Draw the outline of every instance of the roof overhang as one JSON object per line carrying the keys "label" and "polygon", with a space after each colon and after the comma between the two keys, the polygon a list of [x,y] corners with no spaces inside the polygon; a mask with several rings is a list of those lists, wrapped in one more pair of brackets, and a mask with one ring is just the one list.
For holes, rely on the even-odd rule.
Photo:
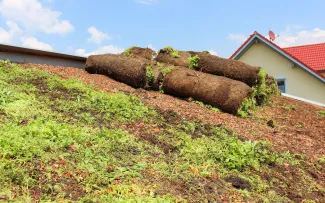
{"label": "roof overhang", "polygon": [[45,56],[59,58],[74,60],[79,61],[83,61],[85,62],[87,58],[85,57],[78,56],[60,53],[47,51],[40,50],[36,49],[32,49],[28,48],[15,46],[3,44],[0,44],[0,52],[7,52],[20,53],[34,55],[41,56]]}
{"label": "roof overhang", "polygon": [[302,62],[295,58],[279,47],[272,42],[268,40],[257,32],[256,32],[248,38],[244,44],[229,58],[237,60],[255,43],[262,43],[266,45],[268,47],[277,52],[281,55],[288,59],[290,61],[302,68],[309,73],[316,77],[320,80],[325,83],[325,77],[313,70]]}

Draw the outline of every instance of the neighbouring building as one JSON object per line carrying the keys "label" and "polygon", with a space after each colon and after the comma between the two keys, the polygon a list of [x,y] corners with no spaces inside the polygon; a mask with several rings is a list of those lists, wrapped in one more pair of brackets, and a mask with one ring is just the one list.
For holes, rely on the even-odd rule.
{"label": "neighbouring building", "polygon": [[18,63],[25,63],[46,64],[60,66],[80,68],[84,68],[85,64],[87,58],[83,57],[65,54],[40,50],[27,48],[8,45],[0,44],[0,59],[5,60],[9,59],[10,61]]}
{"label": "neighbouring building", "polygon": [[305,99],[325,104],[325,43],[307,45],[283,48],[281,48],[257,32],[254,32],[237,50],[230,58],[233,59],[242,61],[248,64],[264,68],[268,74],[276,78],[280,90],[285,93]]}

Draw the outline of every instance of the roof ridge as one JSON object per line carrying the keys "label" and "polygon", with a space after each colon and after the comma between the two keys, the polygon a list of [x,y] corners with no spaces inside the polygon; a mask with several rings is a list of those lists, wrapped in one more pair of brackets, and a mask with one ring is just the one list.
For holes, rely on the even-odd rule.
{"label": "roof ridge", "polygon": [[312,46],[324,44],[325,46],[325,42],[323,42],[319,43],[310,44],[300,45],[287,47],[281,48],[284,49],[294,48],[301,47]]}

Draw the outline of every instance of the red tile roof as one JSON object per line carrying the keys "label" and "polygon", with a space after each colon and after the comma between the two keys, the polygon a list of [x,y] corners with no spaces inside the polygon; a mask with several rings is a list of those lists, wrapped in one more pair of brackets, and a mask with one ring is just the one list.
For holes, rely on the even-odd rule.
{"label": "red tile roof", "polygon": [[[302,46],[292,47],[285,48],[281,48],[277,45],[259,33],[255,31],[232,55],[230,58],[231,59],[235,59],[235,57],[238,53],[242,51],[242,48],[246,47],[251,39],[257,36],[263,40],[268,42],[269,43],[277,49],[283,52],[303,65],[308,69],[315,73],[317,75],[324,79],[325,79],[325,76],[321,74],[320,73],[321,70],[325,70],[325,67],[312,68],[312,67],[307,64],[304,60],[306,58],[299,58],[299,54],[298,56],[297,53],[299,53],[299,51],[295,52],[296,56],[293,52],[292,54],[289,52],[291,48],[304,47]],[[322,60],[319,59],[315,61],[323,61],[325,62],[325,54]],[[325,43],[323,43],[324,45],[324,52],[322,52],[324,55],[325,51]],[[318,56],[317,56],[317,58],[322,58]],[[309,46],[310,45],[306,45],[304,46]],[[289,49],[289,51],[285,50],[288,49]],[[309,52],[307,51],[306,51],[307,53]]]}
{"label": "red tile roof", "polygon": [[284,50],[293,56],[294,56],[316,71],[323,70],[325,70],[325,43],[322,43],[318,44],[314,44],[299,46],[284,48],[282,49]]}

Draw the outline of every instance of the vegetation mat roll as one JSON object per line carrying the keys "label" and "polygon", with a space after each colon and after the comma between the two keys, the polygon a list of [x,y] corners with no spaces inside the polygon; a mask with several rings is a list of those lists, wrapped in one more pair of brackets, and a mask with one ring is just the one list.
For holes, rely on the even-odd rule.
{"label": "vegetation mat roll", "polygon": [[85,70],[90,73],[94,73],[101,74],[111,77],[111,78],[129,85],[136,88],[145,88],[147,85],[146,68],[151,62],[145,59],[135,58],[126,57],[128,56],[109,54],[105,54],[103,55],[93,55],[88,57],[86,63]]}
{"label": "vegetation mat roll", "polygon": [[162,88],[165,93],[179,97],[191,97],[194,99],[205,103],[218,108],[225,112],[233,114],[237,114],[243,103],[245,99],[249,97],[253,90],[247,85],[239,81],[233,80],[227,78],[204,73],[182,67],[175,67],[166,74],[163,80]]}
{"label": "vegetation mat roll", "polygon": [[157,57],[156,56],[155,60],[161,63],[171,64],[171,65],[188,67],[189,65],[189,63],[188,58],[192,56],[191,55],[189,52],[182,51],[178,51],[174,49],[171,47],[167,47],[163,49],[162,49],[159,51]]}
{"label": "vegetation mat roll", "polygon": [[203,72],[208,73],[219,76],[223,76],[229,78],[243,82],[251,87],[256,85],[259,78],[259,73],[262,68],[249,65],[243,62],[237,60],[227,59],[212,55],[202,52],[189,52],[192,57],[199,56],[199,61],[197,67],[193,67],[196,69]]}
{"label": "vegetation mat roll", "polygon": [[149,48],[133,47],[131,47],[123,52],[122,55],[123,55],[135,58],[143,58],[148,60],[152,60],[153,56],[157,55],[155,54],[157,53],[153,50]]}

